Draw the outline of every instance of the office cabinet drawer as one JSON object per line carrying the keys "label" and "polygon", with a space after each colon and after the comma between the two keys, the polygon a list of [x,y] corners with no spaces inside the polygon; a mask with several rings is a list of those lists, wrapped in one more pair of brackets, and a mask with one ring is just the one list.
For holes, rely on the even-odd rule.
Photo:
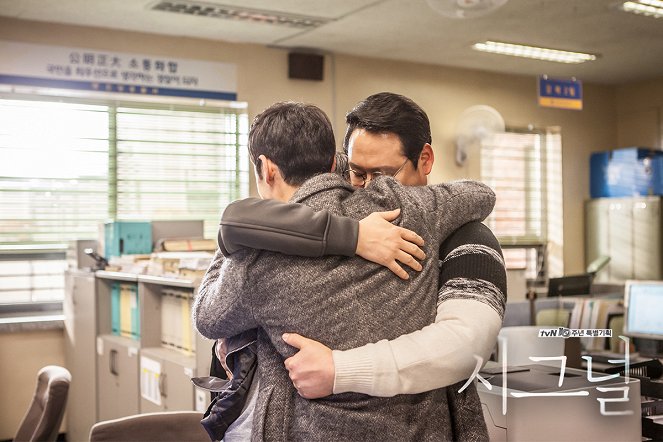
{"label": "office cabinet drawer", "polygon": [[98,420],[108,420],[139,413],[139,392],[138,388],[139,370],[138,346],[131,339],[106,335],[98,338],[97,347],[98,397]]}

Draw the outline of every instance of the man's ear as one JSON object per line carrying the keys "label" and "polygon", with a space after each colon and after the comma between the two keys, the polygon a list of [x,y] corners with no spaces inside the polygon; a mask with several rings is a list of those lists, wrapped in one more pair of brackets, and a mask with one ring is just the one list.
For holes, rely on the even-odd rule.
{"label": "man's ear", "polygon": [[331,171],[332,173],[336,171],[337,162],[336,161],[336,156],[334,156],[333,162],[331,167]]}
{"label": "man's ear", "polygon": [[259,155],[258,160],[260,161],[260,165],[262,178],[267,184],[272,185],[274,181],[278,168],[275,163],[268,158],[264,155]]}
{"label": "man's ear", "polygon": [[434,152],[431,145],[428,143],[426,143],[423,148],[420,154],[417,167],[424,175],[428,175],[431,173],[434,161]]}

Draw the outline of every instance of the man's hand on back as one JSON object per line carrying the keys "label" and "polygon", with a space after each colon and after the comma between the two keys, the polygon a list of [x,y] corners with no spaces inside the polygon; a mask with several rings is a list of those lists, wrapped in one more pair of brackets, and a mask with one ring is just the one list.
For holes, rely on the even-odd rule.
{"label": "man's hand on back", "polygon": [[359,223],[359,231],[356,254],[367,260],[385,266],[402,279],[409,279],[409,274],[400,266],[399,262],[410,267],[416,271],[421,271],[422,267],[417,259],[421,260],[425,258],[425,254],[419,247],[424,245],[424,240],[413,231],[389,223],[400,215],[400,208],[391,211],[381,212],[375,212],[363,219]]}
{"label": "man's hand on back", "polygon": [[327,396],[333,393],[335,370],[331,349],[316,341],[301,336],[295,333],[285,333],[282,337],[285,343],[299,349],[295,355],[285,360],[284,364],[295,387],[300,395],[307,399],[314,399]]}

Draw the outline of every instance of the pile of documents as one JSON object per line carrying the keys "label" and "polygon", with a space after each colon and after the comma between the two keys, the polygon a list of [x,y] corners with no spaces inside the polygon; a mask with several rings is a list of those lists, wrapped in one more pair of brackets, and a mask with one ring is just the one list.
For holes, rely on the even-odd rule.
{"label": "pile of documents", "polygon": [[165,252],[153,253],[150,258],[146,271],[147,274],[151,275],[186,279],[194,281],[201,278],[207,269],[214,255],[209,252],[200,251],[198,252]]}
{"label": "pile of documents", "polygon": [[125,255],[111,257],[108,264],[105,269],[106,271],[136,274],[144,274],[149,263],[150,255],[148,254],[127,254]]}

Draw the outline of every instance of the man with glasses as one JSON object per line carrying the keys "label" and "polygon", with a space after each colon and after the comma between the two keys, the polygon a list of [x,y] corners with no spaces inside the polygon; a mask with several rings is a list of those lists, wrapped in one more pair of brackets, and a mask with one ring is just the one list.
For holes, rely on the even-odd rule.
{"label": "man with glasses", "polygon": [[[315,341],[290,332],[283,339],[301,351],[285,361],[293,383],[304,398],[319,398],[335,393],[356,392],[379,396],[416,393],[447,386],[451,414],[475,415],[479,418],[467,427],[454,426],[454,440],[487,440],[478,396],[473,385],[461,393],[457,392],[475,368],[474,354],[487,359],[493,348],[501,325],[506,297],[506,274],[499,244],[490,230],[481,223],[473,222],[464,226],[444,243],[439,253],[442,264],[439,286],[439,303],[434,323],[414,333],[344,351],[333,350]],[[230,204],[221,221],[220,245],[228,254],[246,247],[272,250],[305,256],[319,256],[327,254],[358,255],[388,267],[403,279],[409,275],[398,263],[404,264],[416,270],[412,256],[417,256],[413,237],[384,227],[382,218],[373,215],[359,222],[358,235],[336,235],[342,220],[300,205],[265,201],[245,200]],[[429,123],[425,112],[410,99],[393,93],[378,93],[362,101],[348,114],[344,148],[349,157],[349,164],[343,175],[356,187],[368,186],[377,175],[389,175],[406,185],[425,185],[434,161]],[[258,226],[262,229],[276,227],[268,240],[246,225]],[[405,240],[400,242],[391,239],[401,236]]]}
{"label": "man with glasses", "polygon": [[373,172],[364,172],[350,168],[349,167],[347,173],[344,173],[344,177],[350,181],[353,186],[358,187],[365,187],[373,178],[380,176],[387,176],[396,178],[401,171],[405,166],[409,160],[407,157],[400,167],[394,172],[389,171],[388,168],[383,167]]}
{"label": "man with glasses", "polygon": [[282,361],[295,352],[280,339],[286,330],[298,330],[340,348],[349,348],[381,338],[393,338],[413,331],[433,321],[437,296],[435,291],[439,273],[437,256],[439,244],[453,231],[466,222],[483,219],[492,209],[494,194],[484,185],[470,181],[421,187],[404,187],[392,178],[375,176],[366,190],[356,191],[338,175],[318,173],[332,168],[334,143],[330,123],[321,111],[313,106],[296,103],[278,103],[257,116],[249,133],[249,151],[255,167],[258,189],[261,197],[301,203],[315,210],[326,209],[331,213],[361,218],[370,212],[400,207],[400,225],[418,230],[427,243],[424,248],[428,258],[421,263],[421,272],[403,282],[368,261],[352,257],[303,258],[256,250],[241,250],[225,260],[218,252],[201,284],[194,308],[196,328],[205,336],[215,338],[234,335],[258,327],[257,346],[260,389],[258,394],[252,438],[286,440],[415,440],[452,439],[452,418],[467,426],[475,417],[450,417],[447,393],[444,389],[414,395],[401,395],[390,398],[376,398],[350,392],[311,402],[297,395]]}

